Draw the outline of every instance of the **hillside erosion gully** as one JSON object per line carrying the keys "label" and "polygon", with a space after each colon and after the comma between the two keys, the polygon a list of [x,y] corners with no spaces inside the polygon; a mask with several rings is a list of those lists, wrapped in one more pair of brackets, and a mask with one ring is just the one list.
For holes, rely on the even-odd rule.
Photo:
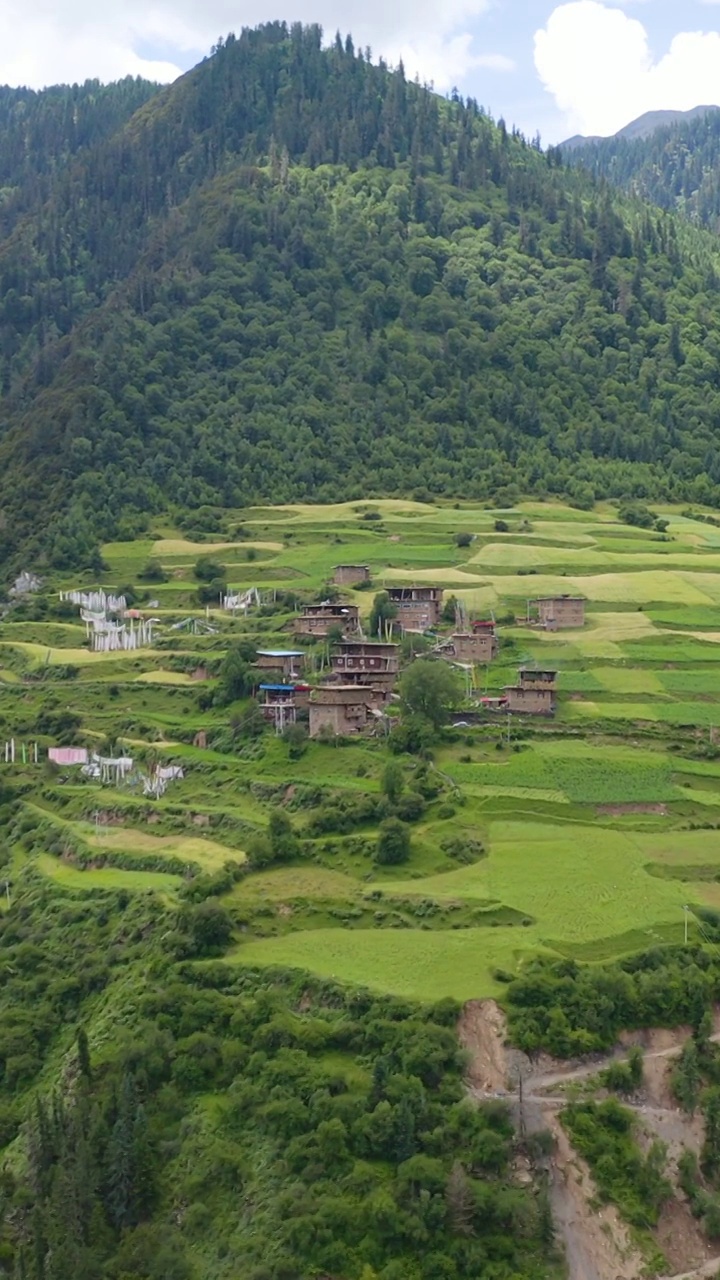
{"label": "hillside erosion gully", "polygon": [[[549,1130],[554,1140],[554,1150],[546,1165],[555,1230],[567,1261],[569,1280],[639,1280],[647,1274],[646,1262],[633,1241],[628,1228],[613,1205],[600,1205],[590,1169],[574,1149],[560,1122],[559,1111],[568,1103],[562,1092],[567,1085],[593,1077],[611,1063],[624,1060],[634,1045],[644,1049],[644,1084],[636,1100],[623,1103],[636,1112],[648,1143],[657,1136],[668,1148],[668,1172],[672,1176],[683,1149],[700,1152],[703,1135],[700,1117],[689,1117],[676,1106],[669,1085],[669,1071],[690,1033],[688,1028],[624,1033],[613,1051],[587,1059],[564,1062],[543,1054],[534,1060],[508,1044],[505,1015],[494,1000],[472,1000],[464,1006],[458,1026],[459,1038],[468,1055],[466,1078],[469,1095],[479,1101],[502,1099],[509,1104],[518,1131],[525,1135]],[[656,1233],[671,1270],[657,1280],[698,1280],[719,1275],[720,1254],[706,1242],[682,1197],[675,1197],[662,1216]],[[712,1041],[720,1043],[720,1010],[715,1011]]]}

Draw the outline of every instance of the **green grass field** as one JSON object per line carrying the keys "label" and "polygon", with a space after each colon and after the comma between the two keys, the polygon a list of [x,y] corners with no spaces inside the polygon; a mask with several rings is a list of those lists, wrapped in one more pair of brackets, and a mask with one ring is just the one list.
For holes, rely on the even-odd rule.
{"label": "green grass field", "polygon": [[[137,541],[108,544],[101,586],[134,587],[159,621],[155,646],[131,653],[92,654],[79,619],[53,614],[54,589],[82,585],[67,574],[49,582],[43,600],[9,613],[0,626],[0,730],[8,737],[50,745],[62,714],[74,718],[66,740],[133,755],[141,771],[153,761],[182,763],[187,775],[158,800],[145,798],[138,783],[117,789],[83,781],[77,772],[16,766],[25,813],[35,822],[51,817],[54,845],[73,835],[99,859],[85,870],[57,848],[12,851],[15,894],[27,874],[47,874],[62,892],[154,891],[176,901],[181,878],[162,869],[163,858],[190,864],[211,875],[244,858],[243,850],[281,805],[304,837],[318,808],[377,795],[388,755],[382,737],[339,746],[314,743],[296,760],[279,738],[244,733],[245,710],[212,704],[214,681],[194,681],[192,669],[221,659],[235,639],[280,649],[290,644],[291,605],[277,603],[277,593],[289,588],[308,601],[325,595],[336,563],[368,564],[374,588],[344,593],[367,618],[375,590],[392,583],[433,583],[456,595],[471,615],[499,618],[500,659],[476,674],[475,692],[457,718],[477,712],[476,696],[511,683],[518,665],[538,663],[558,669],[559,706],[554,722],[514,719],[482,717],[434,748],[430,774],[440,793],[413,827],[413,855],[402,868],[378,868],[372,860],[376,826],[311,837],[302,861],[244,875],[223,900],[239,926],[231,963],[290,966],[419,998],[482,996],[503,991],[496,972],[513,972],[540,950],[591,961],[678,939],[685,905],[720,907],[720,748],[720,574],[720,530],[669,507],[667,535],[622,525],[610,504],[583,513],[556,502],[525,502],[512,510],[375,499],[322,507],[299,505],[221,513],[219,529],[203,538],[160,522]],[[221,561],[233,586],[262,591],[264,608],[242,619],[210,611],[211,635],[171,629],[188,616],[205,621],[192,568],[202,556]],[[588,601],[585,627],[551,634],[525,624],[529,601],[555,591],[581,594]],[[139,576],[150,558],[162,562],[169,580],[147,585]],[[152,860],[153,870],[99,864],[103,856]],[[328,654],[322,644],[310,650],[311,672],[318,674]],[[415,789],[413,758],[400,756],[408,791]],[[453,840],[476,850],[469,862],[453,857]],[[457,546],[460,531],[472,534],[470,546]]]}

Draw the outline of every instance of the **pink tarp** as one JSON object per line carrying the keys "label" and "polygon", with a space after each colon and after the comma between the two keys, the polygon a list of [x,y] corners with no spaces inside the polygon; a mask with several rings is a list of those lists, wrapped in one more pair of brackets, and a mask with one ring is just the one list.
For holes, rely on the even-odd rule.
{"label": "pink tarp", "polygon": [[53,762],[59,765],[83,765],[87,763],[88,756],[87,749],[75,747],[50,747],[48,750],[48,759]]}

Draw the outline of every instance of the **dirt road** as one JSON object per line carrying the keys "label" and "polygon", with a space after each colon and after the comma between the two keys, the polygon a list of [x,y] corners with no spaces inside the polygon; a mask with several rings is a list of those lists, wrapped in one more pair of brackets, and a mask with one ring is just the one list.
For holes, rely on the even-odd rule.
{"label": "dirt road", "polygon": [[[623,1103],[635,1111],[645,1130],[648,1144],[655,1136],[666,1143],[671,1165],[684,1148],[699,1152],[702,1141],[702,1126],[698,1118],[691,1119],[674,1104],[664,1062],[680,1054],[690,1031],[650,1031],[623,1038],[625,1043],[611,1052],[576,1065],[545,1058],[536,1063],[508,1046],[505,1016],[494,1001],[471,1001],[465,1006],[458,1029],[461,1041],[469,1055],[467,1078],[469,1093],[479,1101],[502,1097],[510,1105],[518,1129],[531,1133],[550,1130],[556,1144],[548,1173],[551,1206],[557,1235],[567,1259],[569,1280],[638,1280],[645,1272],[645,1263],[620,1215],[612,1205],[597,1206],[597,1192],[588,1167],[574,1149],[559,1120],[559,1112],[567,1103],[562,1086],[596,1075],[608,1064],[626,1060],[635,1042],[643,1049],[647,1088],[644,1098]],[[683,1198],[674,1198],[668,1210],[662,1249],[675,1269],[661,1280],[705,1280],[720,1274],[720,1257],[706,1258],[709,1247]],[[713,1042],[720,1042],[720,1012],[716,1014]]]}

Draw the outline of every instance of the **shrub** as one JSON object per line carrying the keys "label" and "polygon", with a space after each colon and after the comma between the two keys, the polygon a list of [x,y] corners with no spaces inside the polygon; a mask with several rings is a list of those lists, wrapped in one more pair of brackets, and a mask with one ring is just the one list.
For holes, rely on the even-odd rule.
{"label": "shrub", "polygon": [[409,823],[417,821],[425,811],[426,803],[422,795],[415,791],[409,791],[401,796],[396,804],[395,809],[396,815],[404,821]]}
{"label": "shrub", "polygon": [[200,557],[195,564],[193,572],[196,579],[202,582],[209,582],[217,578],[225,580],[226,576],[226,571],[224,565],[210,557]]}
{"label": "shrub", "polygon": [[409,830],[405,823],[396,818],[388,818],[381,824],[376,845],[375,860],[380,865],[398,865],[407,861],[411,851],[411,840]]}
{"label": "shrub", "polygon": [[158,559],[150,559],[138,573],[138,579],[142,581],[158,583],[167,581],[169,576],[167,572]]}

